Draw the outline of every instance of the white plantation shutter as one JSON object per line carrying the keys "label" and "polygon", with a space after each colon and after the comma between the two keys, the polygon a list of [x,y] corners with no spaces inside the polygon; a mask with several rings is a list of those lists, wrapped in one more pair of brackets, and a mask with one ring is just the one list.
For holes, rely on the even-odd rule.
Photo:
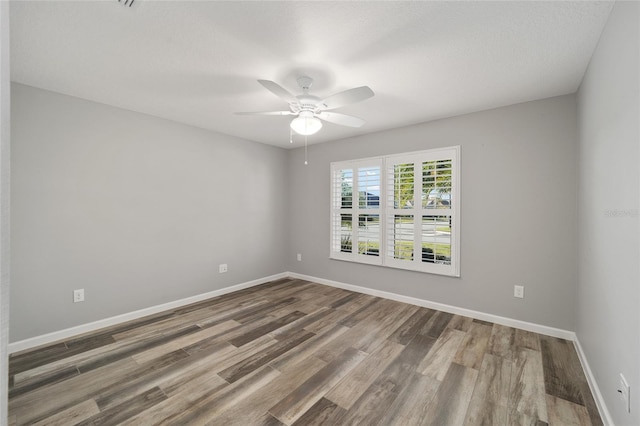
{"label": "white plantation shutter", "polygon": [[394,267],[455,276],[459,276],[458,242],[458,205],[458,179],[457,175],[458,147],[385,157],[385,179],[387,192],[385,233],[386,239],[385,265]]}
{"label": "white plantation shutter", "polygon": [[333,258],[453,276],[459,276],[459,146],[371,159],[334,163],[331,168],[332,186],[331,257]]}
{"label": "white plantation shutter", "polygon": [[331,173],[332,200],[331,219],[331,246],[330,257],[343,260],[353,260],[364,263],[377,264],[382,264],[380,252],[382,228],[380,224],[380,196],[382,161],[378,159],[332,164]]}

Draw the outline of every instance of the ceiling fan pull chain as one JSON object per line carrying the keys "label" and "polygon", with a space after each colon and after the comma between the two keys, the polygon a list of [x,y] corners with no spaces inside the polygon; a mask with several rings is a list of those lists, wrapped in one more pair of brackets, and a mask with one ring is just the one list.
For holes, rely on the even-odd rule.
{"label": "ceiling fan pull chain", "polygon": [[307,165],[308,165],[307,156],[307,135],[305,135],[305,159],[304,164]]}
{"label": "ceiling fan pull chain", "polygon": [[290,133],[290,142],[292,145],[293,141],[292,136],[293,135],[293,131],[291,127],[289,127]]}

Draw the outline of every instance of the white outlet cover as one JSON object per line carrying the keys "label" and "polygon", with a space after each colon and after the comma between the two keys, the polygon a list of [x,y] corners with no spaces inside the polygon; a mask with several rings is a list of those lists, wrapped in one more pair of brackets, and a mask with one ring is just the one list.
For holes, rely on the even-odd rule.
{"label": "white outlet cover", "polygon": [[514,297],[519,298],[524,298],[524,286],[516,285],[514,287]]}
{"label": "white outlet cover", "polygon": [[631,408],[630,403],[630,387],[623,374],[620,374],[619,387],[619,392],[620,398],[624,401],[625,405],[625,408],[629,413]]}

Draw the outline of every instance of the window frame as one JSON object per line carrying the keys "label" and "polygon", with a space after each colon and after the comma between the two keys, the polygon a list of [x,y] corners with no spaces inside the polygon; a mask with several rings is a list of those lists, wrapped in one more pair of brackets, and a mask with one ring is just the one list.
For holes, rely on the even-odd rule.
{"label": "window frame", "polygon": [[[455,277],[460,277],[460,145],[384,156],[334,162],[330,163],[330,259],[340,260]],[[423,163],[451,159],[451,186],[449,206],[445,208],[431,208],[424,206],[422,201]],[[443,217],[450,217],[450,264],[422,261],[423,233],[423,217]],[[400,208],[394,206],[393,179],[388,176],[393,173],[394,165],[405,164],[414,163],[413,180],[413,203],[411,208]],[[378,233],[379,249],[378,257],[359,253],[357,249],[353,251],[359,236],[359,226],[353,226],[359,219],[359,214],[379,214],[379,229]],[[380,191],[378,209],[360,208],[358,191],[358,169],[367,167],[380,167]],[[393,228],[396,215],[413,215],[413,245],[412,258],[401,260],[394,257],[389,244],[393,244]],[[352,252],[336,251],[340,244],[336,239],[342,228],[337,228],[336,221],[340,214],[347,211],[352,217]],[[342,209],[341,181],[336,174],[349,169],[353,170],[352,209]],[[419,173],[415,172],[419,166]]]}

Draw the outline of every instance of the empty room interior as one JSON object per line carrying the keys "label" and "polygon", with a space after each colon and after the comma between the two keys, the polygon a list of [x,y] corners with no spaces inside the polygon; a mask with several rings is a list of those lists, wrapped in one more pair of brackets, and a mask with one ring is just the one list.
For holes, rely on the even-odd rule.
{"label": "empty room interior", "polygon": [[373,2],[104,0],[90,1],[0,1],[0,47],[1,425],[640,425],[640,1]]}

